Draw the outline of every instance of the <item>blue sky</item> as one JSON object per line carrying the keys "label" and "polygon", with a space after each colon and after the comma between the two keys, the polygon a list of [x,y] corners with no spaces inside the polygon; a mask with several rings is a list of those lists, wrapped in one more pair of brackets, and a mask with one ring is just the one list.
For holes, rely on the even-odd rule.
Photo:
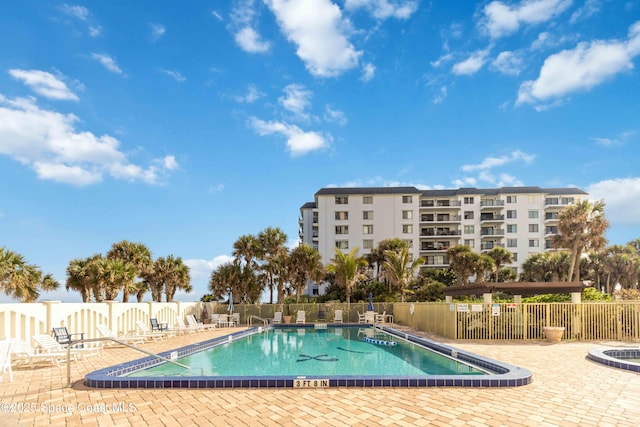
{"label": "blue sky", "polygon": [[[320,187],[414,185],[423,188],[492,187],[518,185],[549,187],[577,186],[606,201],[610,243],[624,243],[640,236],[640,76],[640,2],[619,0],[432,1],[418,0],[295,0],[123,1],[47,2],[25,0],[3,4],[0,19],[0,137],[0,245],[20,253],[63,283],[69,260],[106,252],[113,243],[124,239],[147,244],[154,256],[179,255],[190,265],[195,292],[177,298],[192,301],[204,294],[211,269],[230,258],[233,243],[241,234],[254,234],[271,225],[282,228],[296,245],[299,209]],[[44,299],[80,300],[64,291],[43,294]]]}

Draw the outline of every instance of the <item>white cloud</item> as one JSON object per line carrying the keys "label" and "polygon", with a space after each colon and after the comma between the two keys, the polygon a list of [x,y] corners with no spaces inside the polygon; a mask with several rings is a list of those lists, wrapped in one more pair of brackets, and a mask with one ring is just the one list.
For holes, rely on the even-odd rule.
{"label": "white cloud", "polygon": [[444,63],[449,62],[453,59],[453,55],[450,53],[446,53],[436,60],[430,62],[430,65],[437,68],[444,64]]}
{"label": "white cloud", "polygon": [[311,74],[318,77],[334,77],[357,66],[361,52],[357,52],[346,36],[351,30],[349,21],[343,17],[339,7],[329,0],[264,0],[267,5],[275,15],[281,30],[291,42],[295,43],[297,47],[296,53]]}
{"label": "white cloud", "polygon": [[436,93],[433,98],[433,103],[437,105],[437,104],[441,104],[447,96],[448,92],[448,90],[446,86],[441,86]]}
{"label": "white cloud", "polygon": [[405,19],[409,18],[418,8],[418,1],[414,0],[407,1],[391,0],[345,0],[345,9],[350,10],[354,10],[362,8],[366,9],[375,19],[384,20],[390,18]]}
{"label": "white cloud", "polygon": [[213,17],[214,17],[219,21],[224,21],[224,20],[221,14],[217,11],[213,10],[211,13]]}
{"label": "white cloud", "polygon": [[160,71],[170,76],[179,82],[183,82],[186,81],[186,77],[184,76],[180,73],[176,71],[171,70],[161,69]]}
{"label": "white cloud", "polygon": [[339,110],[334,110],[328,105],[326,105],[325,108],[324,118],[326,122],[336,123],[342,126],[346,125],[349,122],[344,112]]}
{"label": "white cloud", "polygon": [[226,263],[233,262],[234,258],[227,255],[219,255],[210,260],[200,259],[185,259],[184,263],[188,266],[191,279],[196,280],[208,279],[213,271],[221,265]]}
{"label": "white cloud", "polygon": [[66,85],[64,82],[52,74],[44,71],[34,70],[29,70],[14,69],[9,70],[9,74],[16,79],[20,80],[38,94],[51,99],[60,100],[73,100],[75,101],[79,99]]}
{"label": "white cloud", "polygon": [[363,65],[363,73],[360,79],[362,81],[367,82],[373,79],[375,74],[376,68],[373,64],[367,63]]}
{"label": "white cloud", "polygon": [[237,102],[246,103],[250,104],[256,101],[265,94],[259,90],[255,85],[252,84],[248,86],[247,91],[244,95],[240,96],[236,96],[235,99]]}
{"label": "white cloud", "polygon": [[473,53],[465,60],[455,64],[452,69],[452,72],[457,75],[470,75],[475,73],[480,70],[485,63],[490,50],[490,48],[485,49],[477,51]]}
{"label": "white cloud", "polygon": [[600,12],[602,4],[602,0],[586,0],[583,6],[578,9],[571,15],[570,22],[575,23],[581,20],[584,20]]}
{"label": "white cloud", "polygon": [[542,66],[538,79],[523,82],[520,87],[516,104],[529,103],[533,104],[566,95],[572,92],[590,89],[619,73],[633,68],[632,59],[640,53],[640,21],[638,21],[629,29],[629,38],[624,41],[597,41],[579,43],[574,49],[562,51],[547,58]]}
{"label": "white cloud", "polygon": [[251,53],[264,53],[269,51],[270,47],[270,43],[263,41],[258,33],[253,28],[249,27],[244,27],[235,34],[235,39],[238,45],[245,51]]}
{"label": "white cloud", "polygon": [[90,25],[89,28],[89,33],[91,37],[97,37],[101,34],[102,30],[102,27],[98,25]]}
{"label": "white cloud", "polygon": [[523,65],[523,59],[520,53],[516,52],[508,51],[502,51],[496,58],[492,63],[492,66],[500,72],[500,73],[508,75],[517,75],[521,72]]}
{"label": "white cloud", "polygon": [[330,142],[330,136],[325,136],[319,133],[312,131],[304,131],[296,126],[281,122],[270,121],[268,122],[255,118],[251,118],[250,125],[259,135],[263,136],[275,134],[279,134],[287,138],[287,148],[292,156],[298,156],[327,147]]}
{"label": "white cloud", "polygon": [[308,119],[309,116],[306,110],[311,104],[310,100],[312,96],[312,92],[306,89],[304,85],[296,84],[288,84],[283,90],[286,95],[278,98],[278,102],[282,107],[296,115],[296,117],[303,119]]}
{"label": "white cloud", "polygon": [[500,166],[517,161],[523,161],[528,164],[534,160],[535,156],[521,151],[515,151],[507,155],[498,157],[488,157],[478,164],[472,165],[464,165],[461,169],[466,172],[481,170],[488,170],[498,166]]}
{"label": "white cloud", "polygon": [[166,172],[176,168],[177,164],[171,155],[157,161],[146,169],[131,163],[120,149],[120,141],[108,135],[97,136],[87,131],[79,131],[75,127],[79,119],[72,114],[64,114],[39,108],[33,99],[16,98],[8,99],[0,94],[0,154],[5,155],[33,169],[40,178],[78,186],[84,186],[101,182],[105,173],[117,179],[133,181],[141,181],[152,184],[160,182]]}
{"label": "white cloud", "polygon": [[640,225],[640,217],[637,212],[640,212],[640,177],[630,177],[628,178],[622,178],[605,180],[589,185],[586,190],[593,198],[605,200],[605,216],[612,225]]}
{"label": "white cloud", "polygon": [[115,73],[120,74],[124,74],[120,68],[117,64],[115,60],[108,55],[104,54],[92,53],[91,56],[92,58],[100,63],[108,70]]}
{"label": "white cloud", "polygon": [[166,31],[166,27],[162,24],[150,23],[149,25],[152,39],[155,41],[159,39],[164,35]]}
{"label": "white cloud", "polygon": [[550,20],[564,11],[571,6],[572,0],[523,0],[519,4],[511,5],[505,3],[501,1],[493,1],[485,6],[483,10],[484,16],[480,23],[481,28],[485,31],[493,38],[497,38],[508,35],[516,31],[524,24],[539,24]]}
{"label": "white cloud", "polygon": [[235,4],[231,12],[231,21],[228,27],[234,34],[234,39],[241,49],[249,53],[265,53],[269,51],[270,47],[270,42],[264,41],[256,29],[255,14],[255,0],[238,0]]}
{"label": "white cloud", "polygon": [[604,146],[617,146],[624,145],[629,139],[638,133],[634,131],[627,131],[621,133],[615,137],[611,138],[612,137],[595,137],[591,138],[596,144]]}
{"label": "white cloud", "polygon": [[63,4],[60,9],[66,14],[74,17],[82,21],[86,21],[89,16],[89,11],[86,7],[75,5],[71,5]]}

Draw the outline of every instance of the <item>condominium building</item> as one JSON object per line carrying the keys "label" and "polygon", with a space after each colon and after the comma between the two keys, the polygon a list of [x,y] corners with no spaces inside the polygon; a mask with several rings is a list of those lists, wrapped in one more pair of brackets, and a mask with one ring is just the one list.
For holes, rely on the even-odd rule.
{"label": "condominium building", "polygon": [[[368,254],[383,239],[398,238],[406,241],[413,255],[425,258],[425,267],[446,268],[449,264],[446,252],[449,247],[460,244],[466,245],[479,254],[498,246],[506,248],[514,254],[513,263],[505,266],[520,274],[523,262],[532,254],[552,249],[552,237],[557,234],[558,214],[562,208],[588,197],[588,193],[576,188],[507,187],[488,189],[467,188],[440,190],[420,190],[414,187],[364,187],[360,188],[323,188],[316,192],[313,202],[305,203],[300,209],[299,238],[318,250],[326,266],[334,256],[336,246],[346,252],[358,246],[360,256]],[[308,292],[315,295],[319,290],[313,286]]]}

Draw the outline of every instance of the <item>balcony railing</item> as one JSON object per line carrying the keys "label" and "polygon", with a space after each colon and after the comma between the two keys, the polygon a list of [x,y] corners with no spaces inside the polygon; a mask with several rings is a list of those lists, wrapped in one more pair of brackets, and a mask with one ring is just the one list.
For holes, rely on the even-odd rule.
{"label": "balcony railing", "polygon": [[456,215],[436,216],[432,216],[422,215],[421,218],[421,222],[438,222],[442,223],[447,222],[457,222],[461,221],[461,216]]}
{"label": "balcony railing", "polygon": [[500,208],[504,206],[504,201],[500,200],[482,200],[480,204],[481,208]]}
{"label": "balcony railing", "polygon": [[503,221],[505,217],[504,215],[481,215],[480,220],[482,222],[501,221]]}
{"label": "balcony railing", "polygon": [[481,230],[480,235],[484,237],[493,236],[500,236],[504,235],[504,229],[491,229],[487,230]]}

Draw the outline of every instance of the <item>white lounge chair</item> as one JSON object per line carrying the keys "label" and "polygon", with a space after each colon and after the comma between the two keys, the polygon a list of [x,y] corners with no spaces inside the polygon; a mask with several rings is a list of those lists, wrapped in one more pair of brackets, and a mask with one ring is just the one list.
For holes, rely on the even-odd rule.
{"label": "white lounge chair", "polygon": [[154,340],[155,341],[159,341],[163,340],[164,336],[163,332],[153,332],[147,327],[146,323],[141,320],[137,320],[136,325],[138,330],[137,332],[137,336]]}
{"label": "white lounge chair", "polygon": [[[43,334],[35,335],[32,337],[36,343],[38,348],[40,349],[40,353],[47,353],[55,355],[59,355],[61,353],[66,353],[67,351],[66,346],[60,344],[53,338],[49,335]],[[77,360],[78,355],[82,354],[85,359],[87,352],[83,351],[83,349],[71,347],[70,356],[71,360]],[[87,349],[93,351],[95,349]]]}
{"label": "white lounge chair", "polygon": [[[10,381],[13,381],[13,376],[11,364],[11,342],[8,338],[4,340],[0,341],[0,374],[8,372]],[[4,380],[3,379],[2,375],[0,375],[0,381]]]}
{"label": "white lounge chair", "polygon": [[186,318],[187,322],[190,326],[196,330],[203,331],[215,328],[218,325],[209,324],[205,324],[198,322],[195,316],[196,315],[187,315]]}
{"label": "white lounge chair", "polygon": [[334,323],[343,323],[343,311],[341,310],[335,310],[334,319]]}
{"label": "white lounge chair", "polygon": [[297,312],[296,323],[306,323],[305,316],[306,318],[306,313],[304,310],[300,310]]}
{"label": "white lounge chair", "polygon": [[103,337],[113,339],[122,342],[126,344],[142,344],[146,341],[143,337],[135,336],[118,336],[113,333],[108,326],[104,325],[97,325],[96,328]]}
{"label": "white lounge chair", "polygon": [[276,324],[281,324],[282,322],[282,312],[276,312],[274,313],[274,317],[271,321],[271,323]]}
{"label": "white lounge chair", "polygon": [[175,328],[176,330],[181,332],[182,333],[189,332],[187,333],[192,334],[199,331],[195,328],[190,325],[186,324],[183,318],[178,316],[177,318],[176,316],[176,324]]}
{"label": "white lounge chair", "polygon": [[[11,359],[14,364],[28,364],[32,367],[35,362],[44,361],[49,361],[54,365],[59,366],[60,362],[66,362],[67,354],[66,350],[63,352],[57,352],[37,353],[34,348],[25,341],[21,339],[13,339],[11,342]],[[75,353],[72,357],[75,359]]]}

